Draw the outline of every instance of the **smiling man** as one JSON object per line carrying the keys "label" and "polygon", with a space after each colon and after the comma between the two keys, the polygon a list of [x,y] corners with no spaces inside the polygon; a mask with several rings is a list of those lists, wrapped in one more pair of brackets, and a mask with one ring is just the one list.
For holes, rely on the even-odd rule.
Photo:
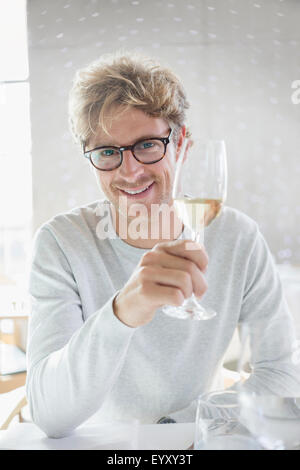
{"label": "smiling man", "polygon": [[[139,239],[132,240],[128,231],[127,243],[144,248],[152,248],[155,244],[163,239],[162,222],[153,209],[165,205],[172,208],[172,201],[171,197],[175,163],[185,132],[185,126],[176,125],[179,135],[178,150],[174,145],[171,135],[175,132],[163,118],[149,116],[139,109],[122,107],[114,107],[110,112],[115,116],[109,130],[109,136],[101,129],[91,137],[85,148],[85,156],[89,158],[94,168],[96,177],[102,190],[113,207],[114,225],[118,234],[122,225],[127,227],[141,208],[147,216],[146,234],[141,233]],[[177,219],[175,210],[170,210],[168,214],[172,218],[167,220],[170,231],[169,239],[176,239],[182,230],[182,223]],[[155,229],[162,237],[156,238],[144,235],[154,233]],[[153,224],[162,226],[153,228]]]}
{"label": "smiling man", "polygon": [[[70,120],[73,134],[83,150],[83,156],[89,160],[105,198],[56,216],[40,227],[35,237],[30,283],[32,307],[27,354],[28,359],[27,394],[33,421],[51,437],[63,437],[85,421],[96,423],[139,420],[142,424],[173,421],[189,422],[194,420],[198,395],[220,386],[219,375],[223,358],[236,327],[244,322],[254,326],[251,330],[252,343],[256,345],[251,361],[252,373],[244,386],[251,390],[290,395],[299,391],[299,374],[291,350],[294,339],[293,324],[284,302],[280,282],[270,253],[256,223],[245,215],[229,207],[206,229],[205,249],[195,243],[191,248],[191,235],[173,211],[172,190],[175,167],[185,137],[189,135],[186,126],[187,97],[181,83],[173,72],[148,58],[129,53],[106,56],[77,72],[70,97]],[[217,316],[207,321],[180,320],[165,315],[160,308],[166,304],[178,306],[193,293],[200,298],[204,306],[216,310]],[[140,232],[126,231],[125,236],[120,227],[125,225],[128,229],[136,220],[138,207],[144,209],[142,218],[146,225]],[[152,208],[169,207],[168,218],[169,236],[164,235],[162,228],[165,216],[153,218]],[[114,236],[107,236],[101,224],[105,213],[111,222]]]}

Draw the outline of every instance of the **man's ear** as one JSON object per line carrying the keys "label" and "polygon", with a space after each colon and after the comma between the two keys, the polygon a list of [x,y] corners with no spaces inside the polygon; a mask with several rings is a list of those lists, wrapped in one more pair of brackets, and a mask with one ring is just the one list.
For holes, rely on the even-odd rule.
{"label": "man's ear", "polygon": [[176,161],[178,160],[181,150],[184,140],[186,136],[186,127],[187,126],[183,125],[180,130],[179,135],[179,136],[176,149]]}
{"label": "man's ear", "polygon": [[183,158],[183,162],[186,160],[188,153],[189,148],[193,145],[193,140],[186,136],[186,126],[182,126],[180,136],[177,144],[176,155],[176,163],[178,159],[179,158],[184,141],[185,141],[186,138],[187,140],[185,151],[185,154]]}

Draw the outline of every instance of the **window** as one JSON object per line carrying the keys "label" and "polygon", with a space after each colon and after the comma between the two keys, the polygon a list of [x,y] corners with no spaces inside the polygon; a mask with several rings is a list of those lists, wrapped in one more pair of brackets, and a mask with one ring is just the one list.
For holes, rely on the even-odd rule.
{"label": "window", "polygon": [[1,137],[0,142],[0,286],[10,281],[20,285],[27,282],[26,276],[28,256],[30,250],[31,238],[32,203],[30,117],[30,92],[29,85],[26,4],[26,0],[11,0],[0,3],[0,133]]}

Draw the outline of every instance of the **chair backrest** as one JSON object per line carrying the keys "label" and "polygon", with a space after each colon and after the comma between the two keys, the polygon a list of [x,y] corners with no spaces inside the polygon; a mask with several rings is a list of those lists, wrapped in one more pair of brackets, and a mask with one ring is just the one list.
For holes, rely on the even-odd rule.
{"label": "chair backrest", "polygon": [[20,415],[22,408],[27,405],[27,401],[25,391],[25,385],[9,392],[0,394],[0,430],[4,430],[8,428],[9,425],[15,416]]}

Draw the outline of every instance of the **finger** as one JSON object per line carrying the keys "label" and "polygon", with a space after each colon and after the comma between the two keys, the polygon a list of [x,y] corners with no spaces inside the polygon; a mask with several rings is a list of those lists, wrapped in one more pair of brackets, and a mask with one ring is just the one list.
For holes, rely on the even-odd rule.
{"label": "finger", "polygon": [[144,294],[149,298],[154,298],[153,304],[158,308],[164,306],[164,305],[181,306],[184,301],[184,296],[182,292],[179,288],[175,287],[167,286],[160,285],[150,281],[151,282],[144,282],[140,287],[140,291]]}
{"label": "finger", "polygon": [[155,251],[151,250],[145,255],[142,264],[144,266],[155,265],[171,269],[180,270],[186,272],[190,274],[193,286],[193,292],[199,297],[203,289],[203,276],[201,271],[197,265],[193,261],[177,256],[172,255],[164,251]]}
{"label": "finger", "polygon": [[[179,256],[194,262],[198,266],[200,270],[205,271],[208,263],[208,256],[203,246],[191,240],[177,240],[175,241],[158,243],[152,250],[159,251],[164,251],[172,255]],[[191,249],[192,246],[195,249]]]}
{"label": "finger", "polygon": [[147,266],[141,268],[140,271],[139,276],[141,283],[148,282],[153,282],[158,285],[161,285],[175,287],[181,290],[183,294],[184,298],[188,298],[192,295],[193,291],[193,287],[192,280],[190,274],[184,271],[164,268],[159,266]]}

